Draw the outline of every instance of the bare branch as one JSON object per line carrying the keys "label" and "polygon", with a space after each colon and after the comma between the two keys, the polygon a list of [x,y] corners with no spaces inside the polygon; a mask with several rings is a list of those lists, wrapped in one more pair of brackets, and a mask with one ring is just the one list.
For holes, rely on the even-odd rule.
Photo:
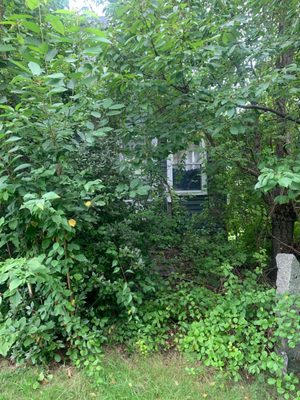
{"label": "bare branch", "polygon": [[292,246],[291,246],[286,243],[285,243],[275,236],[273,235],[271,235],[273,239],[274,239],[284,246],[284,247],[288,248],[294,252],[296,254],[300,255],[300,252]]}
{"label": "bare branch", "polygon": [[268,107],[256,104],[252,104],[250,105],[237,105],[238,108],[247,109],[252,109],[261,111],[265,112],[269,112],[274,114],[285,120],[289,120],[294,122],[298,124],[300,124],[300,120],[288,115],[281,112]]}

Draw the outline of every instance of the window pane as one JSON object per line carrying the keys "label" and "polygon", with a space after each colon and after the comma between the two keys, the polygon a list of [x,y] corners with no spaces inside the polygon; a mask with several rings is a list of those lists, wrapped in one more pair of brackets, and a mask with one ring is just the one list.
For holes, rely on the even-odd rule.
{"label": "window pane", "polygon": [[180,166],[173,165],[173,186],[175,190],[202,190],[201,174],[201,170],[200,165],[186,165],[185,169],[180,168]]}
{"label": "window pane", "polygon": [[200,157],[199,146],[191,145],[193,146],[190,146],[188,151],[181,151],[173,155],[173,163],[176,164],[199,164],[200,162]]}

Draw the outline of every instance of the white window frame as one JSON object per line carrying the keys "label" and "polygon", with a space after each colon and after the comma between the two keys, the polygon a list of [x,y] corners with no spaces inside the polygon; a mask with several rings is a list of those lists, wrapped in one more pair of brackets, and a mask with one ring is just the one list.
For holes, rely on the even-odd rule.
{"label": "white window frame", "polygon": [[[207,195],[207,176],[205,172],[203,172],[204,168],[203,168],[205,164],[207,159],[205,150],[204,152],[200,152],[200,162],[194,164],[200,164],[201,170],[202,170],[201,177],[201,185],[202,189],[200,190],[179,190],[173,189],[174,187],[173,171],[174,161],[174,155],[170,154],[167,159],[167,180],[169,187],[171,187],[177,195],[182,196],[202,196]],[[200,141],[199,147],[203,149],[205,148],[204,141]],[[192,163],[187,163],[190,164]]]}

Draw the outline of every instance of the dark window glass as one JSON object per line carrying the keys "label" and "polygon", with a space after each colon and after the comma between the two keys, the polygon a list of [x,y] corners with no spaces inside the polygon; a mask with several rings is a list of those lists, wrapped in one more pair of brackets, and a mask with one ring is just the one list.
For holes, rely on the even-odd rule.
{"label": "dark window glass", "polygon": [[201,173],[200,165],[186,165],[184,170],[178,166],[173,164],[173,185],[175,190],[183,190],[181,191],[190,190],[202,190]]}

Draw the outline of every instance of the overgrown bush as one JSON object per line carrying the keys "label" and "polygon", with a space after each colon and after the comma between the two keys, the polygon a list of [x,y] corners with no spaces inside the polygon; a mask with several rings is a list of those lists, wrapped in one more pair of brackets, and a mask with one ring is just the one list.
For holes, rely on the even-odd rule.
{"label": "overgrown bush", "polygon": [[284,296],[278,299],[274,289],[268,286],[262,278],[265,254],[255,254],[253,258],[259,263],[254,271],[240,270],[238,275],[236,268],[226,263],[219,269],[223,271],[223,284],[216,291],[189,281],[182,275],[170,276],[168,281],[161,286],[152,297],[140,305],[134,318],[128,322],[124,321],[115,321],[108,336],[111,343],[123,343],[132,351],[137,350],[144,354],[172,349],[177,349],[208,366],[220,369],[229,376],[237,380],[243,374],[260,376],[265,373],[271,385],[276,385],[278,393],[284,395],[286,399],[295,398],[300,395],[297,391],[298,380],[294,374],[285,372],[286,366],[286,358],[278,349],[282,340],[287,340],[287,346],[294,347],[298,341],[299,313],[298,296]]}
{"label": "overgrown bush", "polygon": [[218,295],[215,306],[209,309],[202,319],[191,324],[185,336],[180,339],[180,348],[192,354],[206,365],[221,369],[238,380],[240,373],[244,371],[251,375],[259,375],[264,372],[273,375],[267,380],[271,384],[276,384],[278,393],[284,395],[284,399],[299,398],[300,393],[297,389],[298,380],[293,373],[286,373],[286,356],[278,351],[283,339],[287,338],[289,347],[294,347],[297,342],[298,335],[296,326],[299,327],[300,319],[296,305],[295,298],[289,299],[288,295],[281,299],[276,298],[274,289],[265,286],[259,283],[259,277],[263,271],[259,270],[252,272],[246,271],[242,279],[232,273],[232,267],[224,264],[224,275],[227,279],[224,283],[224,291]]}
{"label": "overgrown bush", "polygon": [[[87,369],[90,374],[101,370],[101,350],[104,343],[121,344],[146,354],[152,351],[175,349],[191,354],[206,365],[224,370],[236,379],[243,371],[253,375],[267,371],[271,376],[269,380],[287,400],[292,393],[300,398],[296,388],[297,379],[291,374],[283,375],[284,360],[276,351],[276,343],[283,339],[290,347],[299,342],[299,298],[283,297],[278,303],[273,289],[264,283],[262,267],[266,267],[263,255],[252,256],[256,247],[265,243],[266,232],[255,242],[258,230],[268,219],[265,206],[254,197],[250,188],[254,178],[242,180],[237,164],[248,171],[242,152],[235,155],[242,145],[235,137],[246,132],[232,99],[202,102],[209,106],[207,117],[211,114],[220,126],[206,129],[213,142],[223,130],[234,135],[220,150],[230,147],[231,164],[221,158],[232,193],[227,209],[229,234],[225,230],[226,220],[211,219],[207,209],[200,215],[192,217],[180,206],[180,200],[173,195],[172,210],[166,211],[165,188],[158,163],[177,147],[181,151],[189,140],[201,140],[202,120],[195,123],[185,80],[183,86],[174,83],[183,73],[175,74],[167,67],[165,75],[161,73],[169,63],[159,65],[156,83],[148,81],[140,72],[129,73],[132,65],[125,65],[117,44],[112,51],[110,38],[130,46],[131,38],[123,40],[120,30],[109,37],[92,17],[75,16],[65,10],[50,13],[47,2],[25,1],[28,14],[9,15],[14,8],[11,3],[1,30],[4,41],[1,45],[1,90],[6,90],[0,101],[0,354],[19,362],[44,363],[70,361]],[[142,46],[141,59],[150,56],[148,45],[154,46],[154,40],[137,35],[136,49]],[[143,68],[150,76],[161,61],[157,55],[154,63],[146,61]],[[158,81],[180,92],[184,98],[168,97],[166,86],[156,87]],[[124,91],[141,85],[126,108]],[[150,87],[159,103],[143,103],[143,98]],[[177,6],[171,9],[168,4],[164,21],[178,17]],[[215,204],[225,208],[226,187]],[[170,123],[170,108],[182,118]],[[221,42],[229,45],[232,36],[226,32]],[[253,220],[246,230],[243,225],[246,215]],[[159,113],[164,115],[161,125],[153,123]],[[190,78],[196,77],[194,60],[191,65]],[[155,136],[162,146],[153,147],[152,142]],[[122,65],[119,72],[113,68],[121,59]],[[237,118],[230,130],[227,125],[233,117]],[[172,44],[164,49],[168,52],[173,48],[177,50]],[[168,135],[175,132],[172,144]],[[224,175],[213,178],[223,182]],[[210,198],[210,210],[215,202]],[[210,96],[209,89],[202,96]],[[151,188],[157,192],[150,196]]]}
{"label": "overgrown bush", "polygon": [[[87,19],[66,14],[63,25],[58,16],[50,14],[46,4],[27,2],[29,15],[7,16],[6,40],[13,59],[11,63],[3,60],[3,74],[8,97],[1,98],[0,113],[1,136],[0,151],[0,245],[1,249],[0,264],[1,303],[0,308],[0,354],[18,361],[45,362],[67,358],[94,365],[104,339],[103,329],[110,317],[130,318],[146,292],[152,289],[151,278],[146,276],[146,265],[140,250],[119,233],[118,226],[127,219],[133,207],[124,200],[132,197],[136,202],[148,196],[149,187],[139,173],[132,174],[130,169],[123,170],[120,159],[122,136],[116,128],[125,106],[106,96],[97,64],[97,52],[99,41],[104,51],[109,42],[102,31],[93,27],[93,17],[90,21],[91,27],[84,26]],[[36,17],[38,13],[39,29],[32,29]]]}

